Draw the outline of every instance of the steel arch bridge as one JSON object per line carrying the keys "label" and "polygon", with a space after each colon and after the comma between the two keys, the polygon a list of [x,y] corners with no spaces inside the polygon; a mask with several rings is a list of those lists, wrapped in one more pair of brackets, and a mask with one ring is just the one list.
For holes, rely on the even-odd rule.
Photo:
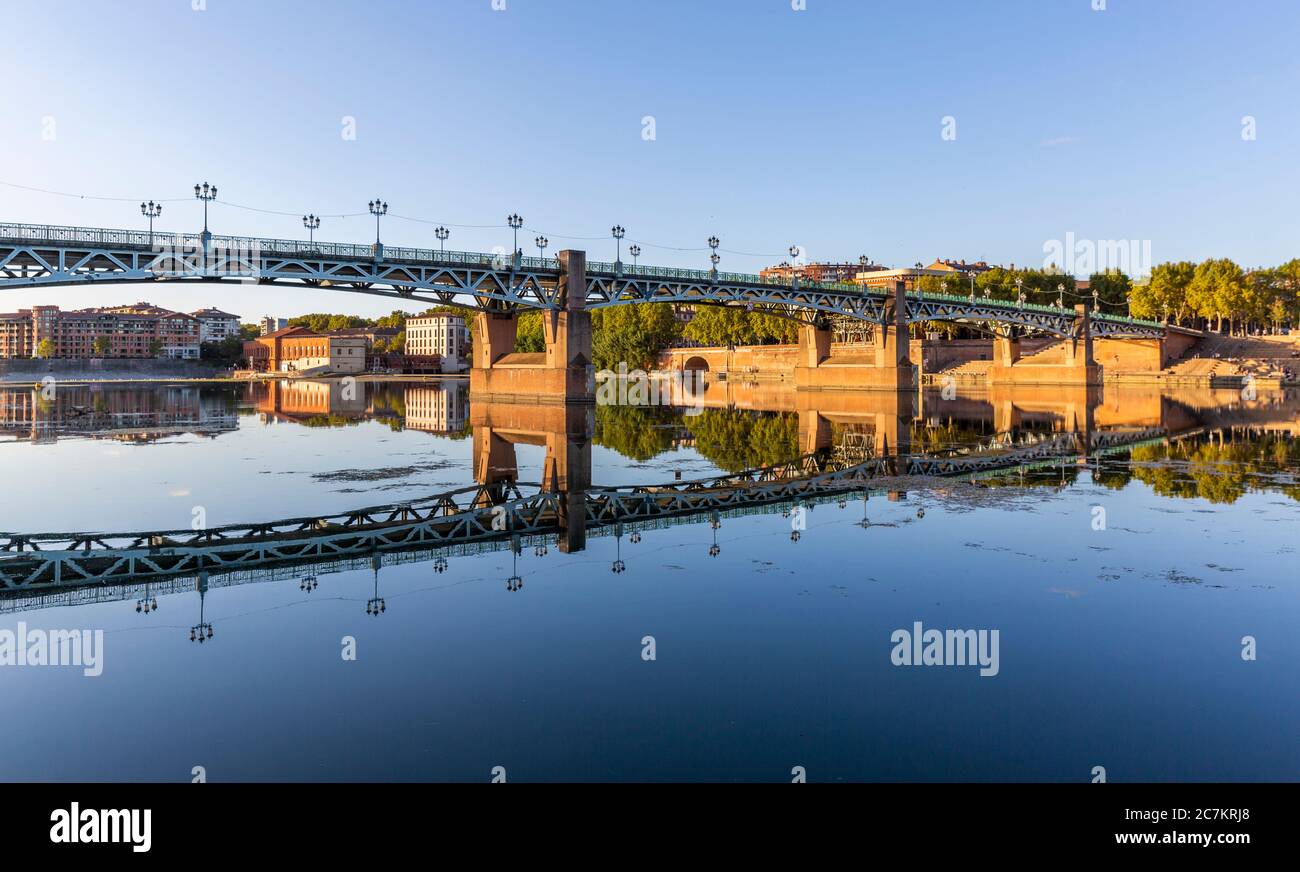
{"label": "steel arch bridge", "polygon": [[[0,289],[144,282],[222,282],[327,289],[501,313],[562,308],[572,278],[559,258],[259,238],[23,224],[0,224]],[[757,275],[587,261],[582,279],[587,309],[648,302],[737,306],[817,324],[835,316],[880,324],[893,322],[894,297],[889,291],[852,285],[768,280]],[[906,322],[955,321],[1004,332],[1017,329],[1073,338],[1079,334],[1079,317],[1072,309],[941,294],[903,296]],[[1093,312],[1088,318],[1092,337],[1163,339],[1167,327],[1158,323]]]}

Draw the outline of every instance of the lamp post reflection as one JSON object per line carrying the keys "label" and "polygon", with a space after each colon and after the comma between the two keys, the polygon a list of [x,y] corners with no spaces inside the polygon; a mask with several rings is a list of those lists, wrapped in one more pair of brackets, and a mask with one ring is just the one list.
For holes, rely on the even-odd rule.
{"label": "lamp post reflection", "polygon": [[190,628],[189,640],[201,643],[213,637],[214,632],[212,624],[204,619],[205,598],[208,587],[208,573],[204,571],[199,573],[197,581],[197,588],[200,595],[200,609],[199,622]]}
{"label": "lamp post reflection", "polygon": [[371,558],[374,581],[373,586],[374,596],[367,601],[366,612],[369,615],[378,616],[386,611],[386,605],[384,599],[379,596],[378,591],[378,580],[379,570],[382,564],[380,557],[376,555]]}

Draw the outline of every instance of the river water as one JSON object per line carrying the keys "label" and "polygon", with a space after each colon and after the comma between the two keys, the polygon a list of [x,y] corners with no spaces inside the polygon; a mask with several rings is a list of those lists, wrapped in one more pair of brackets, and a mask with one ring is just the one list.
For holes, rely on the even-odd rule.
{"label": "river water", "polygon": [[[27,386],[0,388],[0,539],[80,532],[144,535],[331,515],[504,482],[525,496],[560,485],[572,491],[707,480],[708,493],[731,493],[729,508],[619,525],[590,522],[576,543],[554,536],[492,537],[442,551],[417,549],[217,571],[19,587],[18,550],[0,552],[13,588],[0,593],[0,643],[30,629],[103,631],[99,675],[77,666],[0,665],[0,693],[10,712],[0,780],[186,780],[201,768],[207,780],[472,780],[663,780],[816,781],[1048,780],[1296,780],[1300,775],[1300,582],[1296,569],[1300,506],[1300,398],[1278,392],[1026,389],[892,397],[795,393],[778,385],[710,385],[693,408],[600,407],[569,416],[541,406],[471,403],[462,381],[61,387],[53,398]],[[764,501],[763,480],[798,480],[793,471],[742,473],[813,456],[822,473],[898,453],[950,462],[807,500]],[[985,662],[906,665],[929,629],[983,631]]]}

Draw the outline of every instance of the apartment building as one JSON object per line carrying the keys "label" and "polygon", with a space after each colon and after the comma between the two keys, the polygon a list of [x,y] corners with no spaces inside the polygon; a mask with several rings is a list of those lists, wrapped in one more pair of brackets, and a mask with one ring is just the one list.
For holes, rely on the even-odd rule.
{"label": "apartment building", "polygon": [[437,355],[441,357],[443,372],[458,372],[465,368],[465,359],[469,346],[469,337],[464,318],[456,315],[440,314],[408,318],[405,323],[406,339],[406,355],[417,358]]}
{"label": "apartment building", "polygon": [[190,314],[200,322],[200,343],[220,342],[232,336],[240,336],[240,325],[239,316],[220,310],[214,307],[210,307],[193,312]]}
{"label": "apartment building", "polygon": [[200,322],[191,315],[170,311],[145,302],[127,306],[63,311],[57,306],[37,306],[12,313],[0,313],[0,358],[30,358],[40,356],[73,359],[104,358],[148,358],[195,359],[199,358]]}

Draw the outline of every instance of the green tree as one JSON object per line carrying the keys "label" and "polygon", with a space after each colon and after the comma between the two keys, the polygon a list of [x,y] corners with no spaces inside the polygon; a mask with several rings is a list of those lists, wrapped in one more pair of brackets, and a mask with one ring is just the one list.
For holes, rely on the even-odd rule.
{"label": "green tree", "polygon": [[543,315],[539,312],[525,312],[519,316],[516,328],[515,352],[524,353],[539,353],[545,351],[544,329],[542,319]]}
{"label": "green tree", "polygon": [[1130,310],[1133,317],[1154,320],[1163,319],[1167,313],[1175,323],[1182,323],[1185,318],[1193,316],[1194,312],[1188,299],[1188,291],[1196,270],[1195,265],[1189,262],[1171,262],[1155,266],[1148,282],[1133,287]]}
{"label": "green tree", "polygon": [[232,335],[218,342],[211,342],[203,343],[200,347],[200,358],[228,366],[232,366],[243,360],[243,339],[239,336]]}
{"label": "green tree", "polygon": [[670,345],[681,332],[670,308],[662,304],[629,304],[593,311],[592,316],[592,338],[593,362],[597,369],[617,369],[619,364],[625,364],[630,369],[653,369],[659,352]]}
{"label": "green tree", "polygon": [[380,317],[373,322],[373,326],[380,328],[395,328],[404,329],[408,315],[404,311],[398,310],[393,310],[389,315]]}
{"label": "green tree", "polygon": [[92,354],[96,357],[106,357],[111,349],[111,340],[106,336],[97,336],[92,342]]}
{"label": "green tree", "polygon": [[1129,296],[1133,289],[1133,284],[1129,276],[1116,268],[1105,272],[1092,274],[1089,279],[1089,294],[1095,291],[1098,302],[1099,311],[1109,313],[1126,313],[1128,309]]}
{"label": "green tree", "polygon": [[1244,278],[1241,268],[1232,260],[1224,258],[1206,260],[1197,266],[1188,288],[1188,305],[1196,315],[1207,320],[1215,320],[1215,330],[1222,332],[1224,318],[1231,318],[1241,304],[1244,293]]}
{"label": "green tree", "polygon": [[163,348],[163,344],[161,340],[155,338],[148,343],[148,353],[150,357],[156,358],[161,355]]}
{"label": "green tree", "polygon": [[686,326],[684,332],[685,337],[704,346],[719,346],[755,344],[757,337],[742,309],[731,307],[704,305],[697,305],[690,321]]}

